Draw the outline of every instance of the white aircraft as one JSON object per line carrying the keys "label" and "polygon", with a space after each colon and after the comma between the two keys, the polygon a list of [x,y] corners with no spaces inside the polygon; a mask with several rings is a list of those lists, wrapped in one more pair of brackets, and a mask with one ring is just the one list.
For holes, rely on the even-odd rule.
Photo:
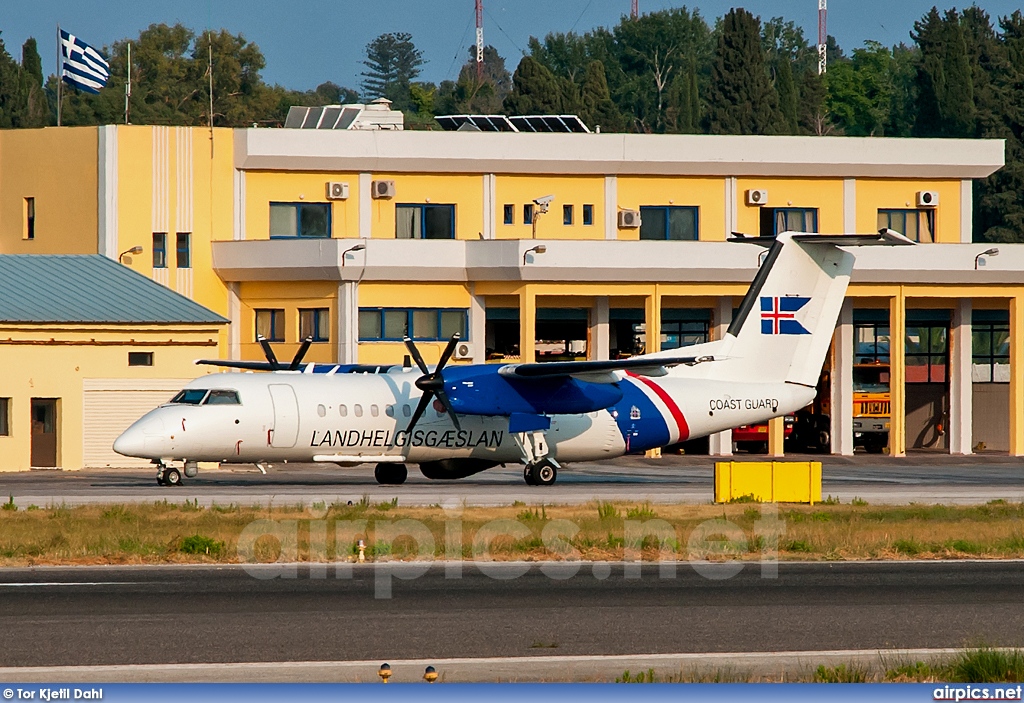
{"label": "white aircraft", "polygon": [[428,367],[411,339],[404,340],[415,365],[372,366],[301,363],[309,341],[286,368],[262,339],[267,362],[206,360],[196,362],[269,374],[229,372],[197,378],[169,402],[141,417],[114,442],[113,449],[123,455],[150,459],[158,466],[158,484],[175,485],[197,473],[197,462],[250,463],[317,462],[351,466],[372,462],[380,484],[403,484],[411,462],[429,479],[460,479],[500,464],[522,463],[528,485],[554,484],[561,463],[606,459],[667,445],[795,412],[811,403],[853,267],[854,256],[840,247],[867,245],[908,245],[914,242],[886,229],[874,235],[830,235],[783,233],[774,238],[740,236],[732,240],[767,246],[767,254],[722,340],[622,360],[446,366],[459,339],[454,335],[435,368]]}

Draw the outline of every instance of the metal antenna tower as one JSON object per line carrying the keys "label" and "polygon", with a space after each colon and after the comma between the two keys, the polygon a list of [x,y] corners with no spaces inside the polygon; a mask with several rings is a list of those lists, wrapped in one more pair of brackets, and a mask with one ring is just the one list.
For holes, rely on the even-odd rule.
{"label": "metal antenna tower", "polygon": [[639,11],[639,0],[631,0],[631,16],[634,20],[638,17]]}
{"label": "metal antenna tower", "polygon": [[475,0],[476,26],[476,69],[478,81],[482,81],[483,73],[484,43],[483,45],[483,0]]}
{"label": "metal antenna tower", "polygon": [[827,14],[827,0],[818,0],[818,75],[826,74],[827,34],[826,16]]}

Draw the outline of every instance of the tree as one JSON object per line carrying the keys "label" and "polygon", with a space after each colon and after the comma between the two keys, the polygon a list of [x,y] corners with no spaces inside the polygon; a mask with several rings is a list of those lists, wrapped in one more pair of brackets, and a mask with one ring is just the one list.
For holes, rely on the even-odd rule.
{"label": "tree", "polygon": [[805,71],[799,82],[798,124],[801,133],[809,135],[823,136],[832,132],[832,125],[826,102],[827,90],[822,76],[817,73],[817,67]]}
{"label": "tree", "polygon": [[41,58],[37,49],[37,43],[34,38],[30,38],[22,45],[22,57],[20,75],[20,100],[22,107],[22,113],[15,126],[20,127],[41,127],[49,124],[49,108],[44,87],[43,75]]}
{"label": "tree", "polygon": [[620,132],[624,130],[625,122],[611,98],[607,82],[604,64],[600,61],[595,60],[588,63],[581,91],[581,101],[582,107],[580,116],[592,129],[600,126],[601,132]]}
{"label": "tree", "polygon": [[561,114],[563,105],[562,88],[554,74],[527,54],[520,62],[513,76],[513,88],[504,101],[503,107],[505,114],[512,115],[547,114]]}
{"label": "tree", "polygon": [[425,63],[422,52],[413,45],[411,33],[383,33],[366,46],[366,58],[362,63],[369,69],[360,74],[365,78],[361,84],[364,101],[369,102],[379,97],[386,97],[392,101],[396,109],[406,109],[410,108],[409,87],[421,71],[420,67]]}
{"label": "tree", "polygon": [[444,81],[438,89],[437,106],[440,114],[496,114],[502,112],[502,104],[512,87],[512,78],[505,66],[505,61],[492,45],[484,46],[481,78],[477,77],[476,50],[475,44],[469,48],[469,59],[462,67],[456,82]]}
{"label": "tree", "polygon": [[770,82],[760,38],[759,20],[744,9],[734,9],[724,16],[712,67],[706,123],[709,132],[719,134],[776,134],[782,131],[783,118],[779,109],[778,97]]}
{"label": "tree", "polygon": [[975,114],[972,76],[963,29],[960,24],[958,13],[954,10],[947,11],[942,18],[934,6],[921,21],[915,22],[912,35],[921,52],[916,81],[919,93],[919,106],[915,128],[917,136],[936,137],[950,137],[973,136],[975,129]]}
{"label": "tree", "polygon": [[777,64],[775,74],[775,81],[784,132],[788,134],[798,134],[798,102],[797,89],[793,77],[791,62],[783,58]]}

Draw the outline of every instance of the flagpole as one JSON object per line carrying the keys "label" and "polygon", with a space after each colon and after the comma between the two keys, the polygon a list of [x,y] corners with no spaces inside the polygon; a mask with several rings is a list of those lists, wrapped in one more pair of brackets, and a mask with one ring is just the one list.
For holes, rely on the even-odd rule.
{"label": "flagpole", "polygon": [[130,124],[130,108],[131,86],[131,42],[127,42],[127,80],[125,90],[125,125]]}
{"label": "flagpole", "polygon": [[57,27],[57,63],[56,72],[58,84],[57,87],[57,127],[61,126],[62,116],[62,54],[60,28],[58,22]]}

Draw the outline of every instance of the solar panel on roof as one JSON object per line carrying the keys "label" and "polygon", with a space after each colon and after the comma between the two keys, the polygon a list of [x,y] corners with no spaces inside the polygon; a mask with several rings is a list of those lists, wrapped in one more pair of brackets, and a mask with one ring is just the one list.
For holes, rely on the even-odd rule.
{"label": "solar panel on roof", "polygon": [[320,117],[323,111],[323,107],[314,107],[309,109],[305,119],[301,127],[303,129],[316,129],[318,125]]}
{"label": "solar panel on roof", "polygon": [[342,112],[342,108],[339,106],[327,106],[324,110],[319,127],[321,129],[333,129],[339,118]]}
{"label": "solar panel on roof", "polygon": [[335,129],[348,129],[362,111],[362,108],[348,107],[342,107],[342,112],[340,117],[335,126]]}
{"label": "solar panel on roof", "polygon": [[289,108],[284,125],[287,128],[300,128],[308,111],[306,107],[293,106]]}

